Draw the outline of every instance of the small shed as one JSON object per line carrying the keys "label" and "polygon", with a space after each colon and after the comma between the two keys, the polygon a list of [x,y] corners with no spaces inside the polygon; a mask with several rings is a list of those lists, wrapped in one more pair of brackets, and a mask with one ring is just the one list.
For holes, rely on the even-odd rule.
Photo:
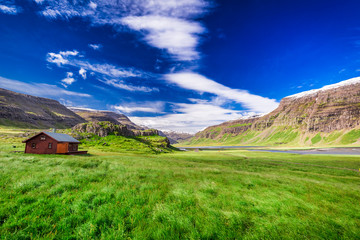
{"label": "small shed", "polygon": [[64,134],[52,132],[41,132],[28,139],[23,141],[24,144],[26,142],[25,153],[44,154],[86,154],[88,151],[78,151],[78,145],[80,142],[71,136]]}

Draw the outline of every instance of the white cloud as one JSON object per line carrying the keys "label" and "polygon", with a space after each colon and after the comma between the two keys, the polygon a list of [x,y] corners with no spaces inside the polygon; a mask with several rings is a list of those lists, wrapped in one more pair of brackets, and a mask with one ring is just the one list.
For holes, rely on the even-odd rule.
{"label": "white cloud", "polygon": [[152,46],[161,49],[165,49],[179,60],[184,60],[184,61],[197,59],[200,57],[198,52],[196,51],[196,47],[199,41],[199,34],[204,33],[205,29],[198,23],[177,18],[160,16],[130,16],[122,19],[123,23],[133,29],[138,31],[145,30],[145,41]]}
{"label": "white cloud", "polygon": [[102,45],[100,44],[89,44],[88,46],[94,50],[98,50],[102,48]]}
{"label": "white cloud", "polygon": [[[126,90],[131,91],[138,91],[143,92],[160,91],[156,88],[151,88],[143,86],[134,86],[130,84],[125,83],[123,79],[132,78],[148,78],[151,74],[132,68],[128,68],[120,67],[105,63],[103,64],[91,63],[87,60],[80,56],[78,51],[74,50],[72,51],[61,51],[58,53],[48,53],[46,60],[50,63],[55,63],[58,67],[67,66],[71,66],[79,68],[79,73],[82,77],[82,78],[86,79],[86,73],[90,72],[91,77],[96,74],[99,76],[98,80],[104,83],[117,88]],[[66,87],[71,84],[76,80],[72,76],[66,78],[62,80],[64,86]],[[110,80],[107,78],[111,78]]]}
{"label": "white cloud", "polygon": [[46,4],[40,4],[42,15],[48,18],[59,18],[68,19],[74,17],[84,17],[91,21],[93,25],[112,25],[116,31],[124,31],[124,25],[135,31],[139,31],[145,35],[144,39],[146,43],[154,47],[165,50],[176,59],[181,61],[194,60],[199,59],[200,53],[195,49],[201,40],[200,35],[205,32],[205,29],[199,22],[194,21],[209,11],[208,8],[211,7],[210,1],[202,0],[154,0],[150,1],[146,0],[93,0],[88,3],[66,0],[59,1],[55,0],[45,0]]}
{"label": "white cloud", "polygon": [[217,106],[210,102],[202,100],[191,99],[193,103],[173,103],[173,110],[177,113],[172,113],[161,116],[153,117],[129,117],[134,123],[166,131],[173,131],[182,132],[195,133],[209,126],[219,124],[223,122],[236,119],[253,114],[229,109],[222,108],[221,106]]}
{"label": "white cloud", "polygon": [[95,10],[97,8],[97,4],[91,1],[90,0],[89,7]]}
{"label": "white cloud", "polygon": [[106,84],[117,88],[126,90],[131,91],[148,92],[159,91],[159,89],[155,88],[151,88],[143,86],[134,86],[126,84],[123,81],[114,79],[106,79],[102,80],[98,80]]}
{"label": "white cloud", "polygon": [[79,74],[83,77],[81,78],[86,79],[87,75],[86,77],[86,73],[87,71],[83,68],[81,67],[79,71]]}
{"label": "white cloud", "polygon": [[0,77],[0,87],[3,88],[18,92],[20,92],[32,95],[46,97],[72,96],[83,97],[91,97],[91,95],[83,93],[74,92],[65,90],[55,85],[51,85],[42,83],[27,83],[15,80],[8,79],[6,78]]}
{"label": "white cloud", "polygon": [[63,65],[70,64],[69,60],[68,59],[69,56],[77,56],[79,52],[75,50],[71,51],[61,51],[58,53],[48,53],[47,55],[47,59],[45,59],[49,62],[57,64],[59,66]]}
{"label": "white cloud", "polygon": [[53,53],[51,52],[47,54],[47,62],[54,63],[58,66],[68,65],[84,69],[84,70],[91,71],[115,78],[120,77],[126,78],[127,77],[144,77],[145,73],[132,68],[127,68],[119,67],[109,64],[94,64],[90,62],[79,57],[79,52],[75,50],[71,51],[61,51],[58,53]]}
{"label": "white cloud", "polygon": [[129,113],[137,112],[156,113],[163,113],[164,109],[165,103],[161,101],[156,101],[154,102],[138,102],[127,104],[112,106],[112,109],[116,110],[122,113],[128,114]]}
{"label": "white cloud", "polygon": [[7,14],[14,15],[15,15],[21,11],[21,8],[17,6],[16,6],[10,2],[10,5],[6,5],[0,4],[0,12]]}
{"label": "white cloud", "polygon": [[74,82],[75,82],[75,79],[73,77],[73,73],[71,72],[67,72],[67,76],[66,78],[61,80],[63,86],[66,87],[70,85]]}
{"label": "white cloud", "polygon": [[219,96],[225,98],[229,99],[241,104],[246,108],[252,111],[259,113],[264,113],[269,112],[273,110],[278,106],[278,102],[276,100],[267,98],[260,96],[251,94],[245,90],[236,89],[232,89],[216,82],[201,75],[196,73],[188,72],[184,72],[180,73],[175,73],[167,74],[164,76],[167,81],[175,84],[183,88],[197,91],[198,92],[205,92],[214,94]]}

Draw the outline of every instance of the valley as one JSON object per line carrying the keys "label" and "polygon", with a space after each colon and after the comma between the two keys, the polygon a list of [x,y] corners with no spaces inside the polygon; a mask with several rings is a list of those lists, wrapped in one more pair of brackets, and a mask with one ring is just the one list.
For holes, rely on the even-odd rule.
{"label": "valley", "polygon": [[[149,239],[231,239],[301,239],[305,238],[348,239],[356,239],[360,234],[360,211],[359,172],[344,169],[360,169],[360,158],[355,156],[335,156],[303,155],[283,153],[253,152],[245,150],[232,150],[189,152],[176,152],[163,154],[143,153],[106,150],[105,146],[97,145],[88,149],[90,154],[82,156],[44,155],[13,153],[13,144],[3,142],[0,146],[0,184],[2,188],[0,195],[0,234],[3,238],[72,239],[124,239],[128,238]],[[17,144],[16,150],[21,149],[21,145]]]}
{"label": "valley", "polygon": [[[77,120],[66,126],[60,125],[69,117],[51,115],[48,124],[42,123],[45,117],[32,117],[29,123],[25,111],[7,110],[0,128],[0,236],[5,239],[162,239],[357,239],[360,234],[360,191],[359,186],[360,152],[357,148],[360,135],[358,109],[360,85],[317,92],[297,98],[291,97],[283,99],[277,109],[264,116],[236,120],[209,127],[195,135],[172,132],[165,132],[136,125],[125,115],[107,111],[67,108],[56,102],[56,109],[67,109],[67,114]],[[59,128],[55,131],[73,136],[80,141],[79,151],[89,151],[85,155],[25,154],[22,141],[50,126]],[[26,109],[37,109],[38,99],[31,107],[27,102]],[[25,122],[13,121],[11,112],[18,112],[17,119]],[[6,109],[10,109],[9,104],[1,104]],[[179,151],[183,146],[188,151]],[[346,90],[346,95],[338,93]]]}

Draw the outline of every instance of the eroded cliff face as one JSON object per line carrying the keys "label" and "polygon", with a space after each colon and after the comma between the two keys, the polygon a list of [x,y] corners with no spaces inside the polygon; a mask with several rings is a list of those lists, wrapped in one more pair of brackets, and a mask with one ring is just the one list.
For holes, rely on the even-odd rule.
{"label": "eroded cliff face", "polygon": [[256,117],[248,119],[242,119],[226,122],[219,125],[209,127],[203,131],[196,134],[195,138],[220,139],[226,134],[237,136],[249,131],[260,132],[268,130],[270,128],[294,129],[303,134],[310,133],[315,133],[319,132],[328,133],[339,130],[349,130],[360,127],[360,82],[352,84],[303,94],[287,97],[281,100],[278,108],[266,115],[261,117]]}
{"label": "eroded cliff face", "polygon": [[128,129],[140,130],[144,130],[146,128],[137,125],[130,120],[126,115],[113,112],[109,111],[99,111],[89,110],[82,108],[71,107],[70,109],[83,118],[87,121],[90,122],[98,121],[99,122],[103,121],[107,121],[111,122],[115,124],[124,125],[128,127]]}
{"label": "eroded cliff face", "polygon": [[279,107],[272,112],[257,120],[253,127],[254,130],[262,130],[273,125],[276,126],[290,126],[305,132],[331,132],[335,130],[340,130],[354,128],[360,125],[360,84],[352,84],[354,85],[345,86],[324,91],[320,91],[316,93],[307,95],[300,97],[288,97],[283,99],[280,103]]}
{"label": "eroded cliff face", "polygon": [[[93,134],[98,136],[103,137],[110,135],[125,136],[125,137],[138,136],[146,136],[159,135],[158,130],[153,129],[143,130],[129,129],[127,126],[113,123],[114,122],[106,121],[97,121],[93,122],[90,122],[78,124],[71,129],[76,133],[86,133]],[[81,138],[81,135],[79,135],[78,138]]]}
{"label": "eroded cliff face", "polygon": [[50,127],[63,128],[71,127],[77,124],[85,121],[85,120],[55,100],[32,96],[14,92],[0,88],[0,123],[4,125],[19,125],[31,127],[46,128]]}

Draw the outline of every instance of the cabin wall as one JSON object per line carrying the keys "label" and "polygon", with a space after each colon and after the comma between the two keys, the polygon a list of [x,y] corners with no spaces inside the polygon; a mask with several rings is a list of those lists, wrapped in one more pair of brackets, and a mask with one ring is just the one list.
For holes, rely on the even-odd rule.
{"label": "cabin wall", "polygon": [[78,151],[78,143],[69,143],[68,151],[70,152],[74,152]]}
{"label": "cabin wall", "polygon": [[[40,135],[26,142],[25,153],[44,154],[51,154],[56,153],[58,143],[56,141],[44,134],[40,134]],[[49,149],[49,143],[53,144],[51,149]],[[32,147],[32,144],[35,143],[35,148]],[[44,141],[43,139],[42,141],[42,137],[45,137]]]}
{"label": "cabin wall", "polygon": [[67,153],[68,151],[68,149],[69,143],[58,143],[57,148],[56,154],[57,153]]}

